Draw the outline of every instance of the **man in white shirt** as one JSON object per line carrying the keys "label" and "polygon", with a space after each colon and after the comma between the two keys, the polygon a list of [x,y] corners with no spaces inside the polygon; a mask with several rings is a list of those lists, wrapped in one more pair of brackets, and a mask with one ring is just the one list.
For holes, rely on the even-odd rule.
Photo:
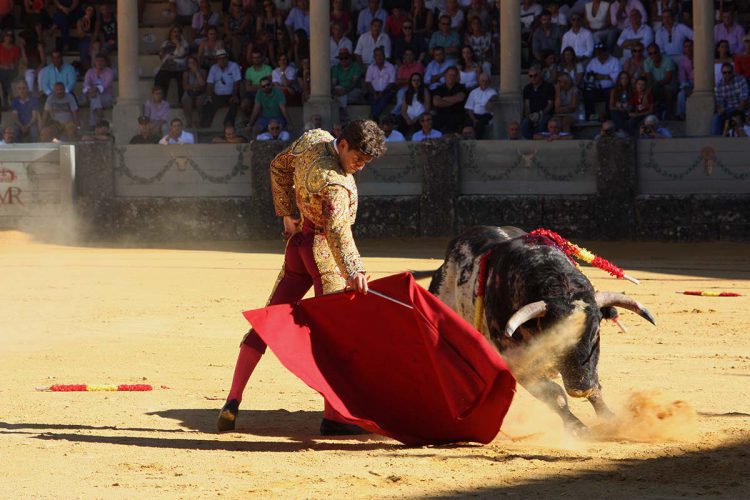
{"label": "man in white shirt", "polygon": [[443,47],[437,46],[433,48],[433,60],[426,66],[424,77],[424,83],[429,86],[430,90],[434,90],[441,85],[445,83],[444,73],[450,67],[455,65],[455,61],[453,60],[446,59],[445,51]]}
{"label": "man in white shirt", "polygon": [[358,40],[354,52],[361,64],[368,65],[372,64],[373,60],[373,51],[378,47],[383,47],[387,59],[391,54],[391,41],[388,35],[382,32],[383,22],[377,18],[371,22],[370,31],[361,35]]}
{"label": "man in white shirt", "polygon": [[224,119],[224,123],[235,123],[236,116],[239,105],[239,89],[242,77],[239,65],[233,61],[229,61],[227,52],[223,49],[216,51],[217,63],[210,68],[207,80],[207,95],[204,106],[201,112],[200,127],[205,128],[210,127],[217,109],[224,106],[229,106]]}
{"label": "man in white shirt", "polygon": [[683,24],[675,22],[674,16],[671,11],[667,10],[662,15],[662,25],[657,31],[655,35],[655,42],[661,50],[662,54],[665,54],[672,58],[676,64],[681,59],[683,51],[683,44],[686,39],[693,40],[693,32],[690,28]]}
{"label": "man in white shirt", "polygon": [[568,47],[572,48],[579,59],[587,59],[592,56],[594,45],[593,36],[591,32],[582,26],[581,14],[571,14],[570,20],[572,28],[563,35],[561,47],[561,52]]}
{"label": "man in white shirt", "polygon": [[366,87],[371,107],[371,115],[373,120],[377,121],[379,117],[393,96],[395,89],[396,74],[395,67],[385,59],[385,53],[383,47],[377,47],[374,52],[374,61],[368,68],[366,73],[365,82]]}
{"label": "man in white shirt", "polygon": [[616,27],[620,31],[624,30],[627,26],[630,14],[633,10],[637,10],[641,13],[643,22],[648,22],[648,15],[646,10],[640,0],[614,0],[610,7],[610,18],[612,26]]}
{"label": "man in white shirt", "polygon": [[331,35],[329,44],[330,48],[330,66],[332,67],[339,63],[338,55],[342,49],[346,49],[349,54],[353,51],[353,45],[350,39],[344,36],[341,24],[337,22],[333,22],[330,27],[331,31]]}
{"label": "man in white shirt", "polygon": [[470,92],[465,105],[466,110],[475,132],[477,138],[482,140],[485,127],[491,122],[493,115],[487,108],[488,102],[497,96],[497,92],[494,88],[490,87],[490,75],[483,73],[478,77],[479,86]]}
{"label": "man in white shirt", "polygon": [[618,59],[610,56],[605,44],[599,43],[595,45],[596,52],[595,57],[587,64],[585,77],[591,84],[586,86],[584,92],[584,102],[587,118],[595,113],[595,103],[598,101],[605,101],[607,108],[607,114],[609,111],[609,94],[617,79],[618,74],[621,70],[621,66]]}
{"label": "man in white shirt", "polygon": [[387,115],[380,122],[380,127],[384,133],[386,142],[401,142],[405,141],[405,137],[399,131],[394,129],[394,121],[392,117]]}
{"label": "man in white shirt", "polygon": [[635,47],[640,42],[646,48],[653,40],[653,31],[650,26],[642,23],[642,16],[639,10],[633,9],[629,15],[629,25],[623,30],[618,39],[617,44],[623,51],[623,58],[628,59],[632,56],[631,52],[631,48]]}
{"label": "man in white shirt", "polygon": [[270,140],[289,141],[290,137],[289,133],[282,129],[282,124],[277,120],[271,119],[268,124],[268,131],[260,134],[256,138],[256,140],[267,141],[265,140]]}
{"label": "man in white shirt", "polygon": [[170,123],[170,127],[169,132],[158,143],[162,145],[187,144],[195,144],[194,136],[190,133],[183,130],[183,124],[182,120],[178,118],[174,118]]}
{"label": "man in white shirt", "polygon": [[176,23],[182,26],[191,26],[193,16],[199,9],[199,0],[170,0],[171,8]]}
{"label": "man in white shirt", "polygon": [[424,113],[420,118],[420,124],[422,128],[418,131],[413,134],[411,138],[411,142],[420,142],[425,140],[434,139],[438,139],[442,137],[442,133],[439,131],[432,128],[432,116],[428,113]]}
{"label": "man in white shirt", "polygon": [[375,19],[380,19],[382,24],[385,24],[388,15],[386,11],[379,6],[379,0],[368,0],[366,9],[364,9],[359,13],[357,25],[357,34],[360,35],[368,31],[371,26],[372,21]]}
{"label": "man in white shirt", "polygon": [[295,6],[290,10],[285,22],[285,24],[291,33],[299,29],[305,30],[309,37],[310,29],[309,0],[297,0]]}

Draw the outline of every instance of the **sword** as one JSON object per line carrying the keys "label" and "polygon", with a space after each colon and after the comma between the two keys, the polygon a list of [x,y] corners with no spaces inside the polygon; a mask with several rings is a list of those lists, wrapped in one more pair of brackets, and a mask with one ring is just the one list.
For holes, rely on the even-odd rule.
{"label": "sword", "polygon": [[367,293],[371,293],[382,298],[398,304],[409,309],[414,309],[414,307],[401,301],[396,299],[377,291],[370,288]]}

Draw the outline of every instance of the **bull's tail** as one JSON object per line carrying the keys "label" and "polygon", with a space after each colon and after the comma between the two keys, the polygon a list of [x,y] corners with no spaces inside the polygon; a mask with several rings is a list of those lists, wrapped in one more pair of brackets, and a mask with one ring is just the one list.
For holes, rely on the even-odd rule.
{"label": "bull's tail", "polygon": [[434,270],[422,270],[418,271],[412,270],[407,271],[413,276],[415,280],[416,280],[428,278],[434,277],[433,276],[435,272]]}

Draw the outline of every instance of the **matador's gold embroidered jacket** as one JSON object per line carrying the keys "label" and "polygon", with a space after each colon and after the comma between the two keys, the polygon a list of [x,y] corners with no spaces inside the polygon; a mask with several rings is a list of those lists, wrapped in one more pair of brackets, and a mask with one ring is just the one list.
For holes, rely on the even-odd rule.
{"label": "matador's gold embroidered jacket", "polygon": [[[341,275],[348,277],[353,273],[365,271],[352,235],[351,226],[355,221],[358,202],[358,194],[353,176],[344,172],[333,144],[334,137],[324,130],[316,129],[307,132],[273,159],[271,163],[271,182],[276,215],[281,216],[292,216],[298,210],[303,219],[311,221],[317,228],[313,251],[323,280],[325,294],[342,288]],[[336,275],[336,284],[332,282],[332,273]]]}

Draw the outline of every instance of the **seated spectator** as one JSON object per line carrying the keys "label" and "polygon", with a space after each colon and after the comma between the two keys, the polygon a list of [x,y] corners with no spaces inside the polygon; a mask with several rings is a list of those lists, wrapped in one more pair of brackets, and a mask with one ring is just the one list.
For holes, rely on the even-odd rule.
{"label": "seated spectator", "polygon": [[97,53],[103,53],[107,55],[116,50],[117,50],[117,21],[110,4],[105,3],[100,6],[99,24],[100,24],[98,41],[94,44],[92,52]]}
{"label": "seated spectator", "polygon": [[648,23],[648,13],[640,0],[613,0],[610,9],[610,17],[611,25],[619,31],[623,31],[628,25],[630,13],[634,10],[638,10],[640,13],[644,23]]}
{"label": "seated spectator", "polygon": [[676,114],[679,119],[684,119],[686,114],[686,103],[687,99],[692,93],[694,85],[694,74],[693,63],[694,53],[692,40],[686,40],[684,43],[684,50],[683,55],[678,64],[678,75],[679,91],[677,97]]}
{"label": "seated spectator", "polygon": [[415,34],[424,38],[429,38],[434,30],[434,12],[432,8],[426,8],[426,0],[413,0],[412,3],[411,16],[410,16],[414,24],[414,32]]}
{"label": "seated spectator", "polygon": [[572,140],[573,138],[572,134],[562,131],[558,120],[553,117],[548,120],[546,131],[535,133],[533,137],[534,140],[545,140],[549,142],[560,140]]}
{"label": "seated spectator", "polygon": [[748,137],[750,134],[750,125],[746,124],[745,114],[739,110],[735,110],[730,115],[728,120],[726,120],[724,130],[723,136],[728,137]]}
{"label": "seated spectator", "polygon": [[459,4],[458,0],[445,0],[445,8],[441,9],[440,12],[441,17],[446,15],[451,21],[450,27],[458,32],[462,32],[464,28],[465,15]]}
{"label": "seated spectator", "polygon": [[733,63],[734,61],[732,54],[730,51],[729,42],[725,40],[720,40],[715,44],[714,63],[714,85],[718,84],[721,78],[721,70],[724,63]]}
{"label": "seated spectator", "polygon": [[543,10],[539,17],[539,25],[534,31],[532,38],[532,51],[534,58],[538,61],[542,60],[544,51],[550,51],[555,54],[560,53],[563,33],[559,26],[552,24],[551,19],[551,15],[549,11]]}
{"label": "seated spectator", "polygon": [[445,50],[441,47],[435,47],[432,51],[433,55],[433,59],[426,67],[424,76],[424,80],[431,90],[435,90],[439,86],[445,82],[444,74],[447,69],[455,64],[453,60],[447,60],[445,56]]}
{"label": "seated spectator", "polygon": [[138,119],[138,123],[139,133],[133,136],[129,142],[129,144],[159,144],[160,136],[154,133],[151,126],[149,116],[140,116]]}
{"label": "seated spectator", "polygon": [[411,135],[420,127],[419,120],[424,113],[429,113],[431,109],[431,96],[428,88],[424,85],[421,74],[415,73],[411,75],[410,84],[401,100],[400,113],[398,117],[398,125],[401,132],[405,135]]}
{"label": "seated spectator", "polygon": [[338,55],[342,49],[346,49],[347,52],[351,54],[353,50],[353,45],[351,40],[345,36],[343,29],[339,23],[332,23],[330,28],[331,32],[329,44],[330,46],[330,66],[332,67],[338,64]]}
{"label": "seated spectator", "polygon": [[631,76],[631,82],[646,74],[644,64],[646,60],[645,56],[645,46],[638,41],[630,50],[631,56],[623,62],[623,70],[627,72]]}
{"label": "seated spectator", "polygon": [[445,73],[445,83],[433,91],[432,102],[435,112],[435,125],[444,133],[459,133],[464,126],[465,118],[464,106],[467,99],[467,90],[458,80],[458,70],[454,67],[449,67]]}
{"label": "seated spectator", "polygon": [[[294,5],[288,12],[285,24],[289,32],[292,33],[300,29],[302,29],[309,34],[310,28],[309,0],[293,0]],[[280,8],[278,2],[276,7],[282,10],[286,10],[281,7]]]}
{"label": "seated spectator", "polygon": [[506,124],[506,140],[522,140],[523,138],[521,131],[521,125],[516,121],[512,121]]}
{"label": "seated spectator", "polygon": [[591,0],[585,4],[584,16],[583,21],[585,27],[591,31],[595,44],[600,43],[604,43],[610,52],[614,49],[619,30],[611,26],[610,7],[610,2],[599,0]]}
{"label": "seated spectator", "polygon": [[272,84],[280,89],[283,93],[287,102],[291,105],[296,104],[301,104],[301,92],[296,81],[297,72],[295,68],[288,64],[288,60],[286,55],[282,54],[277,59],[278,66],[272,70],[271,78]]}
{"label": "seated spectator", "polygon": [[70,64],[63,62],[62,52],[56,50],[51,52],[51,63],[43,69],[39,77],[40,81],[39,83],[41,91],[46,95],[49,96],[53,93],[55,84],[59,82],[63,83],[65,93],[72,94],[77,79],[75,70]]}
{"label": "seated spectator", "polygon": [[658,118],[653,114],[647,116],[644,120],[639,132],[639,138],[644,139],[660,139],[671,138],[672,136],[668,129],[660,126]]}
{"label": "seated spectator", "polygon": [[574,87],[568,73],[560,73],[557,77],[555,84],[555,97],[553,115],[559,122],[561,127],[564,132],[571,132],[572,124],[577,120],[578,98],[578,89]]}
{"label": "seated spectator", "polygon": [[412,52],[411,63],[415,62],[421,64],[426,59],[427,53],[427,42],[420,36],[415,34],[413,27],[414,25],[412,19],[406,19],[402,24],[402,31],[403,35],[393,40],[393,60],[400,64],[405,62],[406,54],[407,50]]}
{"label": "seated spectator", "polygon": [[732,113],[737,110],[747,114],[748,104],[748,82],[743,78],[736,76],[732,64],[725,63],[722,69],[722,79],[715,89],[715,97],[716,107],[712,122],[711,130],[713,135],[721,135],[725,127],[725,122]]}
{"label": "seated spectator", "polygon": [[675,62],[668,56],[662,56],[659,47],[653,42],[648,48],[648,54],[649,58],[644,62],[644,69],[654,96],[654,101],[657,107],[657,114],[664,115],[674,112],[674,103],[678,85]]}
{"label": "seated spectator", "polygon": [[[625,29],[621,32],[616,44],[623,50],[623,57],[627,59],[632,57],[632,49],[638,47],[642,48],[651,44],[654,40],[654,36],[653,31],[650,26],[642,23],[642,16],[639,10],[633,9],[629,15],[629,23]],[[641,75],[634,76],[631,72],[631,76],[636,78]]]}
{"label": "seated spectator", "polygon": [[654,106],[654,98],[648,86],[646,77],[640,77],[635,83],[633,92],[631,96],[629,116],[628,129],[631,135],[636,136],[642,121],[653,112]]}
{"label": "seated spectator", "polygon": [[467,31],[471,30],[471,21],[475,18],[479,20],[481,28],[485,30],[489,29],[490,25],[490,13],[487,6],[488,2],[484,0],[461,0],[461,5],[465,7],[467,3],[469,4],[465,11],[465,15]]}
{"label": "seated spectator", "polygon": [[217,61],[216,53],[220,50],[225,50],[224,42],[218,37],[218,30],[215,26],[210,26],[207,31],[207,36],[199,45],[197,54],[200,67],[208,72],[210,69]]}
{"label": "seated spectator", "polygon": [[[70,35],[71,29],[75,29],[77,21],[81,14],[81,10],[78,1],[74,0],[57,0],[53,3],[55,8],[52,18],[53,26],[59,31],[60,35],[56,43],[56,49],[62,51],[70,48]],[[45,2],[41,2],[43,7]],[[32,4],[36,2],[27,2]]]}
{"label": "seated spectator", "polygon": [[36,40],[34,31],[29,30],[20,32],[19,37],[22,43],[18,44],[23,46],[27,61],[26,69],[23,73],[23,77],[27,84],[29,91],[37,95],[37,91],[41,92],[41,75],[47,64],[46,60],[47,58],[45,47],[42,41]]}
{"label": "seated spectator", "polygon": [[209,0],[200,0],[199,4],[198,11],[193,14],[191,24],[193,32],[193,39],[192,43],[194,48],[198,48],[201,44],[208,36],[208,31],[210,27],[218,28],[220,20],[220,14],[211,10],[211,5]]}
{"label": "seated spectator", "polygon": [[483,73],[479,77],[479,86],[471,91],[464,106],[469,119],[469,122],[475,134],[476,138],[480,139],[484,138],[485,129],[490,123],[493,117],[492,112],[487,107],[489,102],[497,99],[497,91],[490,86],[490,75]]}
{"label": "seated spectator", "polygon": [[342,48],[338,55],[338,64],[331,69],[331,80],[333,96],[338,101],[340,116],[343,116],[342,120],[346,121],[348,104],[361,102],[363,98],[362,83],[362,69],[360,65],[352,60],[351,54],[346,48]]}
{"label": "seated spectator", "polygon": [[542,58],[543,59],[539,62],[542,73],[543,80],[552,84],[556,83],[557,73],[557,65],[556,54],[551,51],[544,51]]}
{"label": "seated spectator", "polygon": [[111,68],[107,67],[107,60],[105,54],[101,53],[96,55],[94,62],[94,66],[86,72],[84,79],[82,90],[89,102],[89,126],[93,127],[97,121],[102,119],[103,110],[112,107],[114,99],[113,94],[113,86],[114,74]]}
{"label": "seated spectator", "polygon": [[226,51],[221,50],[217,52],[217,63],[211,67],[207,79],[207,89],[204,107],[201,113],[200,125],[203,129],[211,126],[215,114],[218,108],[228,106],[228,109],[223,121],[224,124],[229,123],[234,124],[239,104],[239,89],[242,79],[239,64],[229,60]]}
{"label": "seated spectator", "polygon": [[77,29],[75,35],[78,40],[79,58],[80,67],[82,71],[86,71],[90,67],[91,61],[91,48],[96,36],[98,35],[99,22],[96,15],[96,11],[93,5],[86,5],[83,10],[84,14],[76,21]]}
{"label": "seated spectator", "polygon": [[714,27],[714,40],[717,41],[727,40],[730,52],[734,54],[740,53],[743,49],[743,40],[745,36],[745,29],[739,24],[734,21],[734,13],[730,10],[725,10],[721,12],[721,22]]}
{"label": "seated spectator", "polygon": [[528,59],[531,51],[533,29],[536,25],[536,18],[541,15],[543,11],[542,7],[534,0],[522,0],[520,8],[521,35],[522,53],[522,67],[527,67],[530,62]]}
{"label": "seated spectator", "polygon": [[[225,49],[232,53],[233,58],[240,58],[242,47],[247,45],[250,41],[250,25],[252,18],[249,13],[243,10],[240,0],[231,0],[229,10],[224,17],[223,41]],[[309,28],[309,16],[308,18],[308,30]],[[287,19],[287,26],[289,23],[289,19]]]}
{"label": "seated spectator", "polygon": [[578,61],[574,51],[570,46],[562,50],[560,63],[558,65],[556,74],[565,73],[569,76],[575,87],[580,88],[582,84],[584,73],[585,73],[583,64]]}
{"label": "seated spectator", "polygon": [[189,27],[192,23],[194,14],[198,11],[199,7],[198,0],[170,0],[172,14],[177,25]]}
{"label": "seated spectator", "polygon": [[[568,25],[568,17],[564,11],[561,8],[560,2],[557,0],[549,0],[545,2],[544,6],[546,11],[550,12],[551,22],[552,24],[557,26],[564,30]],[[583,13],[582,9],[579,13]],[[569,12],[569,9],[566,11]],[[567,5],[564,7],[568,7]]]}
{"label": "seated spectator", "polygon": [[741,76],[750,82],[750,34],[743,37],[743,50],[734,56],[735,71],[737,75]]}
{"label": "seated spectator", "polygon": [[244,92],[241,105],[241,109],[246,116],[250,115],[256,94],[260,89],[260,82],[263,77],[272,76],[273,69],[267,64],[263,62],[262,54],[256,50],[251,51],[251,60],[252,64],[246,69],[244,77]]}
{"label": "seated spectator", "polygon": [[[692,10],[692,0],[683,1],[675,0],[653,0],[647,3],[650,3],[650,17],[653,21],[653,28],[658,29],[661,25],[662,13],[667,10],[671,11],[673,14],[678,15],[678,9],[688,9]],[[719,4],[725,0],[719,0]]]}
{"label": "seated spectator", "polygon": [[365,84],[371,108],[371,115],[372,119],[377,121],[384,110],[388,103],[393,97],[395,93],[395,68],[391,63],[387,62],[385,52],[382,47],[377,47],[374,52],[374,62],[368,67],[365,79]]}
{"label": "seated spectator", "polygon": [[106,142],[110,142],[114,143],[114,137],[111,133],[109,121],[101,119],[95,123],[94,132],[93,134],[85,135],[80,139],[83,141]]}
{"label": "seated spectator", "polygon": [[187,144],[194,144],[195,142],[193,134],[183,130],[183,124],[182,120],[178,118],[173,118],[170,123],[170,127],[168,132],[158,143],[162,145]]}
{"label": "seated spectator", "polygon": [[243,136],[236,134],[236,130],[234,125],[230,123],[226,123],[224,126],[224,131],[223,135],[215,137],[211,140],[213,144],[233,144],[246,143],[247,141]]}
{"label": "seated spectator", "polygon": [[2,140],[0,140],[0,146],[13,144],[16,143],[15,131],[12,127],[8,126],[3,128]]}
{"label": "seated spectator", "polygon": [[547,123],[554,109],[554,88],[550,83],[542,81],[541,68],[537,65],[532,65],[529,70],[528,75],[530,82],[524,87],[523,94],[524,105],[523,118],[521,124],[523,138],[531,140],[535,133],[547,130]]}
{"label": "seated spectator", "polygon": [[304,131],[319,129],[323,129],[323,120],[321,114],[315,113],[310,116],[308,121],[305,122],[304,127]]}
{"label": "seated spectator", "polygon": [[438,139],[442,137],[442,133],[439,131],[432,128],[432,116],[428,113],[424,113],[420,119],[421,128],[411,136],[410,140],[413,142],[419,142],[434,139]]}
{"label": "seated spectator", "polygon": [[671,11],[667,10],[662,13],[662,26],[655,32],[655,42],[658,46],[663,54],[671,58],[680,59],[683,49],[683,44],[686,39],[693,39],[693,32],[690,28],[683,24],[675,22],[674,14]]}
{"label": "seated spectator", "polygon": [[409,86],[411,77],[414,73],[419,73],[424,78],[425,69],[421,62],[415,60],[415,53],[411,48],[407,48],[404,52],[403,57],[403,62],[397,67],[396,83],[398,90],[396,101],[398,106],[400,106],[401,101],[406,90]]}
{"label": "seated spectator", "polygon": [[393,40],[404,37],[403,26],[404,22],[412,22],[407,12],[401,9],[399,5],[395,4],[390,7],[390,12],[385,23],[385,30]]}
{"label": "seated spectator", "polygon": [[59,134],[57,130],[54,126],[43,126],[40,131],[39,142],[44,143],[54,143],[59,144],[61,141],[57,138]]}
{"label": "seated spectator", "polygon": [[609,98],[610,90],[614,85],[621,68],[618,60],[610,55],[605,44],[601,43],[597,43],[595,56],[588,64],[586,70],[586,84],[583,95],[586,116],[591,120],[595,112],[595,102],[605,102],[606,109],[605,114],[609,113]]}
{"label": "seated spectator", "polygon": [[618,129],[614,121],[610,120],[607,120],[601,123],[599,134],[595,136],[594,140],[597,141],[601,138],[606,137],[611,137],[621,139],[628,137],[627,133],[622,130]]}
{"label": "seated spectator", "polygon": [[163,92],[161,88],[157,86],[155,86],[152,91],[152,98],[145,103],[144,108],[144,114],[149,120],[149,126],[153,134],[161,136],[166,128],[170,109],[169,103],[163,99]]}
{"label": "seated spectator", "polygon": [[290,136],[288,132],[282,129],[281,123],[277,120],[272,119],[268,123],[267,132],[262,133],[256,136],[256,140],[260,140],[262,141],[269,140],[290,141]]}
{"label": "seated spectator", "polygon": [[161,62],[154,80],[156,85],[163,89],[165,99],[168,94],[170,83],[173,78],[177,82],[178,92],[178,100],[181,101],[183,93],[182,82],[182,74],[186,68],[186,63],[189,52],[189,47],[187,42],[184,38],[180,27],[173,27],[169,32],[168,38],[162,44],[160,50],[160,56]]}
{"label": "seated spectator", "polygon": [[394,120],[388,115],[381,119],[380,123],[380,127],[384,133],[386,142],[402,142],[406,140],[403,134],[397,130],[394,129]]}
{"label": "seated spectator", "polygon": [[476,132],[475,131],[473,127],[469,125],[467,125],[463,127],[463,128],[460,135],[462,140],[477,140]]}
{"label": "seated spectator", "polygon": [[617,82],[610,92],[609,103],[610,115],[615,124],[617,129],[625,129],[630,118],[629,114],[631,110],[632,90],[632,84],[629,73],[622,71],[617,78]]}
{"label": "seated spectator", "polygon": [[197,56],[189,55],[187,61],[187,69],[183,74],[183,82],[184,94],[182,100],[183,113],[186,120],[186,127],[192,129],[194,125],[193,116],[193,110],[197,109],[199,116],[205,104],[207,84],[205,71],[199,66]]}
{"label": "seated spectator", "polygon": [[0,109],[5,109],[10,105],[12,98],[11,93],[12,83],[19,73],[21,62],[25,67],[27,63],[24,48],[15,43],[15,37],[12,30],[7,29],[2,34],[2,40],[0,43],[0,85],[3,95],[0,99]]}
{"label": "seated spectator", "polygon": [[390,58],[391,52],[391,41],[388,35],[382,32],[382,27],[383,23],[377,18],[372,20],[370,30],[359,37],[354,52],[359,63],[368,66],[374,62],[374,51],[378,48],[382,48],[386,58]]}
{"label": "seated spectator", "polygon": [[467,91],[471,91],[478,86],[478,76],[482,73],[482,69],[475,59],[474,54],[470,46],[464,46],[461,50],[461,58],[457,66],[459,71],[459,82],[466,87]]}
{"label": "seated spectator", "polygon": [[449,16],[443,15],[439,17],[438,30],[432,33],[428,46],[433,58],[436,58],[434,51],[438,46],[444,49],[446,57],[454,59],[459,58],[460,40],[457,32],[451,29],[451,20]]}
{"label": "seated spectator", "polygon": [[71,94],[65,92],[65,88],[63,82],[54,83],[54,93],[48,97],[45,103],[43,121],[45,124],[55,126],[61,134],[65,131],[69,138],[79,125],[78,108],[76,101]]}
{"label": "seated spectator", "polygon": [[38,138],[40,122],[40,104],[36,97],[31,94],[25,80],[20,80],[16,83],[17,97],[13,99],[11,106],[13,111],[14,129],[16,139],[25,142],[35,142]]}
{"label": "seated spectator", "polygon": [[[478,63],[482,65],[483,72],[491,75],[491,70],[493,57],[492,40],[490,33],[486,32],[481,21],[478,18],[469,16],[469,29],[464,40],[464,44],[471,47]],[[560,44],[559,39],[557,45],[558,51]]]}
{"label": "seated spectator", "polygon": [[292,50],[293,58],[291,61],[293,67],[300,68],[302,65],[302,61],[310,58],[310,50],[308,36],[306,31],[302,29],[298,29],[293,33],[292,40]]}
{"label": "seated spectator", "polygon": [[[338,24],[341,29],[343,35],[350,38],[354,33],[354,29],[355,27],[352,18],[353,16],[345,4],[344,0],[333,0],[331,4],[330,25]],[[335,52],[331,54],[338,54],[339,47],[337,47]],[[350,53],[353,52],[353,47],[348,47]]]}
{"label": "seated spectator", "polygon": [[573,49],[577,58],[582,60],[586,60],[592,56],[594,49],[594,42],[592,33],[582,25],[581,14],[573,14],[570,18],[571,26],[570,30],[565,33],[562,38],[561,49],[563,50],[569,47]]}
{"label": "seated spectator", "polygon": [[252,135],[256,135],[262,130],[266,129],[271,120],[275,120],[283,125],[281,127],[291,127],[291,122],[286,107],[286,101],[282,92],[279,88],[271,85],[271,80],[268,76],[261,79],[261,90],[256,93],[254,107],[249,122],[249,127],[255,127],[258,132]]}
{"label": "seated spectator", "polygon": [[357,24],[357,35],[361,35],[365,33],[371,28],[373,20],[378,19],[381,23],[381,27],[386,23],[388,15],[384,9],[380,8],[380,4],[379,0],[367,0],[367,8],[362,10],[359,14]]}

